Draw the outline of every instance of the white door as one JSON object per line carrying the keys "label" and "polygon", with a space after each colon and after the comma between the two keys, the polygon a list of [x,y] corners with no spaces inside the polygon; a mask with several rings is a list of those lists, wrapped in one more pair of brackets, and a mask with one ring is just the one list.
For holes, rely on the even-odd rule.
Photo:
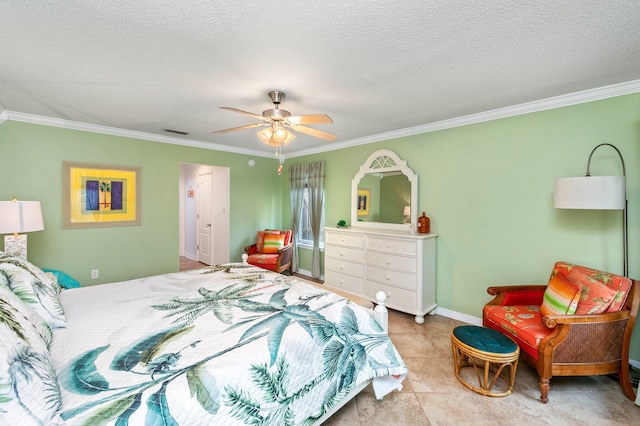
{"label": "white door", "polygon": [[197,212],[198,246],[198,260],[203,263],[208,265],[212,265],[212,183],[213,177],[211,172],[198,175]]}

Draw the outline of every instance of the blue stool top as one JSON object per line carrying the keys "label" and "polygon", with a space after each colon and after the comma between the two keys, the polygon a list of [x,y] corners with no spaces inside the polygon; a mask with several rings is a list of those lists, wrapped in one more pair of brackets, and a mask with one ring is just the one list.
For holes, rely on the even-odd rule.
{"label": "blue stool top", "polygon": [[454,327],[453,333],[456,338],[463,343],[474,348],[485,352],[503,354],[511,353],[517,351],[517,344],[508,337],[501,333],[490,328],[482,327],[470,325]]}

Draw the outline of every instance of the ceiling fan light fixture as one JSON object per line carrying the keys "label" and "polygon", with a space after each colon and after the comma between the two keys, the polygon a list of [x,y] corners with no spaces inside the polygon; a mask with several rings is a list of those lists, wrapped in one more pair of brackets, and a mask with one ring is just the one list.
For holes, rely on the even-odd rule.
{"label": "ceiling fan light fixture", "polygon": [[277,124],[272,127],[267,127],[256,133],[260,141],[268,145],[276,147],[282,145],[286,145],[290,143],[295,137],[295,135],[287,129],[281,125]]}
{"label": "ceiling fan light fixture", "polygon": [[265,144],[269,145],[269,143],[273,134],[273,129],[269,127],[267,127],[257,132],[257,135],[261,142]]}
{"label": "ceiling fan light fixture", "polygon": [[280,125],[275,125],[273,134],[272,139],[279,145],[287,145],[295,138],[295,134],[294,134],[284,127]]}

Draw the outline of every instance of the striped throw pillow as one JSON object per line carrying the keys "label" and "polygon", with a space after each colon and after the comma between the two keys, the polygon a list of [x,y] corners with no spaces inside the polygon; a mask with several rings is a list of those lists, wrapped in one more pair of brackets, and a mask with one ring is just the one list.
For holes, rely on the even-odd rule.
{"label": "striped throw pillow", "polygon": [[279,250],[284,246],[285,234],[270,234],[268,233],[264,235],[264,244],[263,253],[268,254],[277,254]]}
{"label": "striped throw pillow", "polygon": [[543,302],[539,310],[543,316],[554,315],[570,315],[575,314],[581,294],[581,286],[570,282],[563,276],[559,274],[551,278],[543,297]]}

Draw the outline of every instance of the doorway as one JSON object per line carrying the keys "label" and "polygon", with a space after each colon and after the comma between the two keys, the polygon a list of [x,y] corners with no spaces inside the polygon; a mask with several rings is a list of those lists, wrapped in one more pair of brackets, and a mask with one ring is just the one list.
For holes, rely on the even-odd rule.
{"label": "doorway", "polygon": [[230,228],[230,169],[226,167],[187,163],[180,163],[180,246],[179,250],[180,256],[191,260],[209,265],[215,264],[228,263],[230,258],[229,248]]}

